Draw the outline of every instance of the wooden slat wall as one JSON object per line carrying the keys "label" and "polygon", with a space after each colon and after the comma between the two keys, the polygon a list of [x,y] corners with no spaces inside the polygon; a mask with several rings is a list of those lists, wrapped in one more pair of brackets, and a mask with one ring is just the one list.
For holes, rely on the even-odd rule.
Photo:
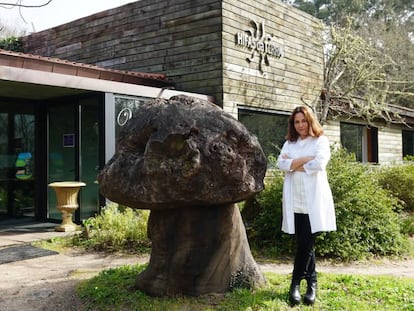
{"label": "wooden slat wall", "polygon": [[[142,0],[127,5],[98,13],[54,28],[30,35],[24,38],[24,52],[98,65],[109,68],[146,72],[164,73],[174,81],[177,89],[211,95],[215,97],[218,104],[236,116],[238,105],[262,107],[270,109],[289,111],[295,105],[301,103],[300,98],[304,98],[309,102],[316,98],[321,86],[322,72],[322,47],[319,40],[320,32],[316,19],[279,1],[273,0],[252,1],[248,0],[177,0],[173,2],[165,0]],[[251,55],[247,50],[235,45],[235,33],[248,29],[251,20],[265,21],[266,32],[275,36],[284,47],[284,56],[279,59],[270,59],[270,66],[263,66],[268,76],[264,77],[258,70],[258,59],[249,64],[245,59]]]}
{"label": "wooden slat wall", "polygon": [[30,35],[24,38],[24,48],[25,52],[97,65],[115,69],[155,73],[164,73],[174,81],[177,89],[211,95],[217,98],[221,105],[222,91],[222,43],[221,39],[222,19],[221,1],[215,0],[141,0],[127,5],[98,13],[54,28]]}
{"label": "wooden slat wall", "polygon": [[330,121],[326,123],[323,125],[324,133],[328,138],[331,144],[337,147],[341,147],[340,134],[340,122],[336,120],[330,120]]}
{"label": "wooden slat wall", "polygon": [[378,134],[378,150],[379,160],[378,158],[379,163],[383,163],[402,162],[402,156],[403,152],[402,147],[402,133],[401,128],[392,126],[390,127],[384,127],[379,129]]}
{"label": "wooden slat wall", "polygon": [[[277,0],[173,0],[140,0],[121,7],[105,11],[47,30],[27,36],[23,39],[25,52],[117,69],[153,73],[164,73],[174,81],[177,89],[214,96],[218,104],[237,118],[239,106],[285,114],[303,101],[309,103],[318,99],[323,77],[323,47],[321,41],[322,27],[318,20]],[[236,44],[236,34],[252,28],[251,21],[264,22],[266,33],[272,35],[283,50],[283,56],[279,58],[269,57],[269,65],[263,65],[265,76],[259,71],[259,58],[257,54],[251,63],[245,60],[252,55],[250,50]],[[379,132],[379,162],[399,161],[402,153],[401,129],[381,128]],[[340,143],[339,122],[331,120],[324,128],[332,143]]]}
{"label": "wooden slat wall", "polygon": [[[223,61],[224,79],[223,83],[224,105],[227,110],[236,113],[238,104],[262,108],[287,111],[291,111],[294,106],[302,103],[301,98],[310,103],[317,99],[322,85],[323,73],[323,59],[321,39],[321,30],[319,21],[304,13],[278,1],[272,0],[251,1],[247,0],[224,0],[223,5]],[[264,22],[266,34],[273,35],[275,39],[283,49],[283,56],[279,59],[270,57],[268,66],[263,66],[266,77],[259,70],[259,58],[257,54],[252,62],[247,62],[246,58],[251,56],[251,52],[246,48],[236,45],[235,35],[239,32],[243,32],[252,27],[250,21]]]}

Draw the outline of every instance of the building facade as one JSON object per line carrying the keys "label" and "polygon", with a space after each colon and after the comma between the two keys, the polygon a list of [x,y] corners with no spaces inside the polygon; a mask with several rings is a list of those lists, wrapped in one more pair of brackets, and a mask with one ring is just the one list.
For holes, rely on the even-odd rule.
{"label": "building facade", "polygon": [[[23,37],[24,52],[49,57],[130,73],[141,72],[164,75],[171,83],[155,86],[158,90],[166,88],[211,96],[211,100],[245,124],[259,139],[267,155],[277,154],[285,136],[287,117],[295,106],[305,103],[311,104],[318,100],[323,83],[323,57],[322,26],[319,20],[307,14],[277,0],[250,1],[246,0],[177,0],[173,2],[165,0],[140,0],[120,7],[111,9],[46,30]],[[414,133],[411,128],[380,123],[376,126],[368,127],[359,120],[331,120],[323,127],[331,142],[341,144],[356,154],[358,161],[378,163],[400,162],[405,155],[414,154]],[[124,109],[129,109],[140,102],[119,99],[117,103],[124,103],[121,110],[116,110],[117,98],[129,97],[132,90],[119,89],[104,90],[99,96],[101,105],[113,110],[112,117],[105,116],[100,118],[113,120]],[[414,119],[414,111],[406,110],[401,112],[408,117]],[[82,181],[83,175],[77,174],[68,176]],[[113,151],[108,149],[100,163]],[[108,141],[113,141],[116,135],[111,132],[112,138]],[[133,96],[142,96],[136,91]],[[82,121],[75,119],[75,125]]]}
{"label": "building facade", "polygon": [[212,99],[205,95],[167,90],[173,84],[162,74],[148,74],[105,69],[89,65],[31,55],[0,50],[0,220],[16,218],[34,218],[40,220],[59,221],[62,215],[56,208],[56,194],[48,185],[57,181],[75,181],[80,180],[86,183],[79,195],[79,208],[74,216],[77,222],[95,215],[106,202],[100,195],[96,178],[99,171],[115,152],[115,138],[120,129],[131,116],[134,107],[153,98],[169,98],[182,93],[211,101]]}
{"label": "building facade", "polygon": [[[173,80],[178,89],[214,96],[217,104],[247,125],[259,136],[266,153],[277,153],[285,133],[287,114],[297,105],[304,103],[310,104],[319,99],[323,76],[323,61],[322,26],[320,21],[307,14],[277,0],[246,1],[224,0],[189,1],[178,0],[173,3],[165,0],[141,0],[116,8],[98,13],[24,38],[24,48],[26,52],[87,63],[115,69],[163,73]],[[379,163],[401,161],[404,155],[413,153],[413,137],[411,129],[379,124],[378,128],[368,128],[357,119],[345,122],[331,121],[325,125],[325,131],[333,143],[341,143],[355,153],[360,161]],[[411,119],[414,115],[413,111],[405,111]]]}

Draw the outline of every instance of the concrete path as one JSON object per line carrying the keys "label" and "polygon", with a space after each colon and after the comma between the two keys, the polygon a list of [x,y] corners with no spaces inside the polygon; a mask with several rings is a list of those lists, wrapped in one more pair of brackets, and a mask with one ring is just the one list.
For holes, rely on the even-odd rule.
{"label": "concrete path", "polygon": [[8,246],[29,243],[40,240],[46,240],[55,237],[64,236],[74,234],[73,232],[55,232],[54,229],[58,224],[54,223],[44,223],[27,220],[18,220],[13,221],[4,221],[0,222],[0,248]]}

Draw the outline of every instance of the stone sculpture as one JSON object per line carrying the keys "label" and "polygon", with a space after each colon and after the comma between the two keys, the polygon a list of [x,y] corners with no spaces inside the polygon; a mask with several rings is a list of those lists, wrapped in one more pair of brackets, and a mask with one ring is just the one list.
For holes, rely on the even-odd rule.
{"label": "stone sculpture", "polygon": [[148,226],[148,234],[152,242],[150,262],[146,270],[137,276],[136,288],[150,295],[156,296],[191,295],[195,296],[210,293],[223,293],[235,287],[255,287],[263,284],[265,280],[251,254],[242,219],[236,203],[249,198],[263,189],[263,180],[266,170],[266,158],[258,141],[241,123],[212,103],[191,97],[180,95],[167,100],[155,99],[140,106],[122,129],[119,135],[115,154],[98,176],[101,193],[110,200],[134,208],[151,210]]}

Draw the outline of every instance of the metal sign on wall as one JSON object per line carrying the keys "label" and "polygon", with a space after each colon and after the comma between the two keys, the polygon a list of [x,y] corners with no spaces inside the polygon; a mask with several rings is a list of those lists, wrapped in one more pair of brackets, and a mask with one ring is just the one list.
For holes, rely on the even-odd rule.
{"label": "metal sign on wall", "polygon": [[236,46],[241,46],[247,48],[250,52],[250,56],[246,58],[247,63],[254,62],[256,55],[259,61],[258,67],[261,74],[266,75],[263,66],[265,65],[270,66],[270,58],[280,59],[283,55],[283,50],[281,46],[275,41],[274,36],[266,33],[265,28],[264,21],[259,23],[253,20],[252,19],[251,23],[254,27],[247,30],[238,32],[235,37],[236,41]]}

